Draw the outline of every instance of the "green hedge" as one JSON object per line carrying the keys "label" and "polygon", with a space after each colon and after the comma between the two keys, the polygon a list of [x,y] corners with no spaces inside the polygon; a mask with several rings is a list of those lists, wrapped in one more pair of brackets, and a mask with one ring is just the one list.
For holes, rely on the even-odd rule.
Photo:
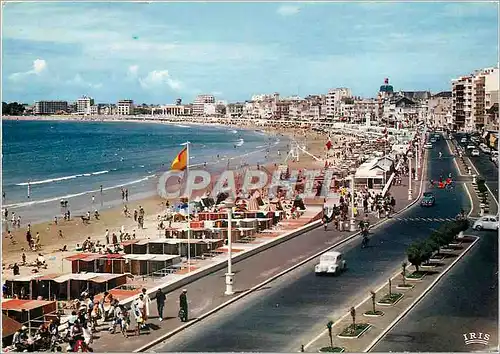
{"label": "green hedge", "polygon": [[408,248],[406,252],[407,254],[408,260],[415,268],[418,272],[421,264],[429,260],[432,255],[435,251],[439,251],[441,247],[445,246],[454,241],[459,233],[468,229],[469,225],[469,220],[455,220],[457,221],[448,222],[441,225],[437,230],[432,232],[428,239],[412,243]]}

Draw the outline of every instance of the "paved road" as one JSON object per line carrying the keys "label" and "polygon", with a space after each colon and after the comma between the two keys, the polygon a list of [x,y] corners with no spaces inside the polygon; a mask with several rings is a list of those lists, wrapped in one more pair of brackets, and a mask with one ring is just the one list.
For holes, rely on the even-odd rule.
{"label": "paved road", "polygon": [[[480,156],[471,156],[470,154],[471,150],[466,150],[468,155],[480,174],[486,181],[486,183],[495,196],[498,196],[498,181],[499,183],[498,174],[499,176],[498,168],[490,159],[490,155],[484,153],[480,150]],[[460,143],[460,139],[466,134],[456,134],[456,138],[459,144],[465,148],[468,143]]]}
{"label": "paved road", "polygon": [[[496,232],[473,232],[481,237],[480,241],[470,250],[468,255],[446,274],[424,299],[373,348],[371,352],[463,352],[491,350],[497,351],[498,336],[498,237]],[[490,334],[489,346],[477,344],[465,345],[463,334],[472,332],[480,332]]]}
{"label": "paved road", "polygon": [[[340,247],[348,263],[348,271],[338,277],[316,277],[313,272],[315,260],[303,266],[205,320],[180,333],[166,342],[153,349],[158,352],[188,352],[199,351],[208,352],[255,351],[294,352],[299,350],[301,344],[305,344],[321,331],[329,318],[337,318],[344,314],[350,306],[365,298],[370,290],[385,280],[397,270],[404,259],[407,246],[414,241],[427,237],[431,230],[439,227],[440,221],[419,222],[394,220],[377,229],[371,237],[370,247],[361,250],[359,239]],[[461,186],[451,191],[435,190],[437,202],[434,208],[422,208],[417,206],[404,213],[402,217],[432,218],[437,215],[446,218],[454,217],[462,208],[469,209],[469,200]],[[457,173],[452,159],[437,159],[438,151],[447,151],[445,142],[442,138],[430,152],[431,158],[429,170],[430,177],[436,179],[443,171]]]}

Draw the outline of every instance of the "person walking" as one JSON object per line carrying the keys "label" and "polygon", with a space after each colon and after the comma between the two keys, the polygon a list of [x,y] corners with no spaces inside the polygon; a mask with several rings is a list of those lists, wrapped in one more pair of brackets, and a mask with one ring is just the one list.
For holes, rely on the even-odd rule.
{"label": "person walking", "polygon": [[166,299],[166,295],[163,293],[161,289],[158,289],[156,295],[156,300],[158,313],[159,321],[163,321],[163,312]]}
{"label": "person walking", "polygon": [[182,292],[179,297],[179,304],[180,308],[179,313],[179,317],[182,322],[187,322],[188,320],[188,307],[187,294],[187,290],[183,288]]}
{"label": "person walking", "polygon": [[110,241],[109,234],[109,229],[106,229],[105,237],[106,243],[106,245],[109,245]]}
{"label": "person walking", "polygon": [[144,304],[144,324],[145,326],[148,319],[150,316],[150,310],[151,300],[148,294],[147,295],[147,290],[146,288],[142,288],[142,292]]}

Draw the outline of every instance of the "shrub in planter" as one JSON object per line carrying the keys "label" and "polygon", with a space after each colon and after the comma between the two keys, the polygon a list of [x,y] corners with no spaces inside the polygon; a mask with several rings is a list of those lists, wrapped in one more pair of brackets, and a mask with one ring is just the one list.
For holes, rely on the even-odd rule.
{"label": "shrub in planter", "polygon": [[345,348],[341,347],[333,347],[329,346],[331,347],[322,347],[319,351],[324,353],[326,352],[337,353],[341,353],[345,351]]}
{"label": "shrub in planter", "polygon": [[421,265],[425,260],[425,256],[423,247],[421,242],[415,242],[409,246],[406,252],[407,253],[408,261],[414,266],[416,271],[418,272]]}

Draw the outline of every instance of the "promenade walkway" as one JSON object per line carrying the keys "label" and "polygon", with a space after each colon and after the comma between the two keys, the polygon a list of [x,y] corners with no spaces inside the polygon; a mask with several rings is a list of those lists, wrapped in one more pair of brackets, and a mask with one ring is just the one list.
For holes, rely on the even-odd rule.
{"label": "promenade walkway", "polygon": [[[354,233],[335,231],[332,225],[326,233],[322,228],[317,228],[293,238],[277,246],[270,248],[237,263],[232,266],[235,274],[235,296],[225,296],[225,269],[215,272],[184,286],[188,291],[189,312],[191,321],[213,309],[271,277],[314,255],[324,249],[348,237]],[[140,336],[135,336],[132,331],[127,339],[123,338],[120,334],[110,334],[107,330],[108,324],[99,326],[93,346],[95,352],[128,352],[139,349],[154,340],[179,329],[184,323],[180,322],[177,316],[179,306],[178,301],[181,289],[177,289],[167,294],[167,299],[164,311],[165,320],[161,322],[158,320],[155,299],[151,305],[151,311],[152,317],[149,321],[149,330],[142,331]],[[396,200],[396,211],[403,209],[409,204],[408,197],[408,177],[403,177],[402,185],[390,187],[390,193]],[[420,183],[412,181],[414,199],[418,196]],[[379,221],[373,212],[368,216],[372,225]],[[132,319],[131,330],[136,326]],[[235,243],[234,248],[240,247]]]}

